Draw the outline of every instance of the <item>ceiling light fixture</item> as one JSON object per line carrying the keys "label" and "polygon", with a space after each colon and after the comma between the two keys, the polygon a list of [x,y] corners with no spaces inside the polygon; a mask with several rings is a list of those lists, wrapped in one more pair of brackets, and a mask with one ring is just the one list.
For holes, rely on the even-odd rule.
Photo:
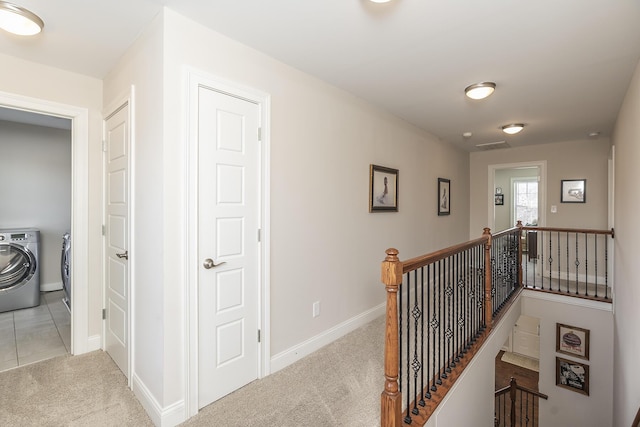
{"label": "ceiling light fixture", "polygon": [[37,34],[41,32],[44,26],[44,22],[36,15],[28,10],[8,2],[0,1],[0,28],[17,35],[25,36],[29,36]]}
{"label": "ceiling light fixture", "polygon": [[492,82],[480,82],[482,83],[473,84],[465,88],[465,92],[466,96],[472,99],[478,100],[483,99],[489,96],[494,92],[496,87],[496,83]]}
{"label": "ceiling light fixture", "polygon": [[392,0],[370,0],[371,2],[378,3],[387,3],[391,1]]}
{"label": "ceiling light fixture", "polygon": [[517,124],[510,124],[503,126],[502,127],[502,131],[510,135],[516,134],[522,131],[525,125],[520,123],[515,123]]}

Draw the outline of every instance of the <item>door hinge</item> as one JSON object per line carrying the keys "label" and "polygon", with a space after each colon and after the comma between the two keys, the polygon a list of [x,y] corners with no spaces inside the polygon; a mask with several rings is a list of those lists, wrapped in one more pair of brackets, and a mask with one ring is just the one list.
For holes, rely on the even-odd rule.
{"label": "door hinge", "polygon": [[107,150],[106,140],[102,140],[102,151],[104,152],[108,151]]}
{"label": "door hinge", "polygon": [[106,318],[106,309],[103,308],[102,311],[102,319],[105,320]]}
{"label": "door hinge", "polygon": [[261,242],[261,229],[259,229],[258,228],[257,233],[258,242]]}
{"label": "door hinge", "polygon": [[106,228],[105,225],[102,225],[102,235],[104,236],[106,231],[105,228]]}
{"label": "door hinge", "polygon": [[258,329],[258,343],[262,342],[261,341],[261,331],[262,330]]}
{"label": "door hinge", "polygon": [[257,129],[258,141],[262,141],[262,128],[260,127]]}

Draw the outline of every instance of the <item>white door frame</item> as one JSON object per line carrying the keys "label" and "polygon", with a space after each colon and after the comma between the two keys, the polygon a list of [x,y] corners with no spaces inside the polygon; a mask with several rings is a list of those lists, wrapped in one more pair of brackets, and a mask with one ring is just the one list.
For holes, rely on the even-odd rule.
{"label": "white door frame", "polygon": [[495,209],[494,197],[495,195],[495,174],[496,170],[528,167],[539,167],[540,178],[538,188],[540,200],[538,226],[545,226],[546,222],[546,213],[547,185],[546,187],[547,177],[546,175],[547,163],[546,159],[541,161],[536,161],[488,165],[488,192],[487,196],[488,204],[488,219],[487,223],[492,232],[495,232]]}
{"label": "white door frame", "polygon": [[186,257],[186,268],[185,323],[186,350],[185,359],[185,396],[186,418],[196,415],[198,411],[198,271],[199,267],[197,226],[198,222],[198,141],[197,136],[198,88],[202,87],[241,98],[258,105],[261,131],[260,164],[260,215],[261,241],[259,259],[260,298],[259,303],[259,327],[261,331],[261,341],[259,345],[259,362],[258,377],[262,378],[270,373],[270,251],[270,143],[269,139],[270,111],[270,96],[264,92],[213,76],[209,74],[186,66],[184,73],[184,98],[186,150],[185,156],[186,160],[184,181],[186,185]]}
{"label": "white door frame", "polygon": [[[134,234],[131,225],[134,224],[133,217],[135,211],[133,204],[135,200],[133,194],[135,174],[133,170],[135,149],[134,138],[135,115],[134,100],[135,89],[133,84],[127,93],[120,96],[104,110],[103,119],[103,145],[106,140],[106,122],[109,117],[128,105],[129,111],[127,120],[128,132],[128,178],[127,199],[128,221],[127,219],[129,261],[127,283],[128,288],[127,313],[127,322],[126,331],[128,340],[127,345],[128,370],[125,374],[128,381],[128,387],[132,388],[133,367],[134,357],[133,314],[135,291],[133,284],[135,265],[135,244]],[[104,232],[102,242],[102,308],[106,308],[106,242],[107,233]],[[106,198],[107,184],[106,180],[107,160],[105,154],[105,146],[102,150],[103,158],[103,170],[102,225],[106,227],[106,213],[107,209]],[[106,320],[102,319],[102,349],[106,351]]]}
{"label": "white door frame", "polygon": [[71,294],[72,305],[71,326],[71,354],[76,355],[97,349],[95,339],[88,337],[89,277],[88,273],[89,231],[88,223],[89,211],[89,189],[88,185],[89,169],[88,153],[89,141],[88,109],[4,92],[0,92],[0,106],[15,109],[70,119],[72,123],[72,187],[71,232],[73,243],[71,254],[71,275],[72,279]]}

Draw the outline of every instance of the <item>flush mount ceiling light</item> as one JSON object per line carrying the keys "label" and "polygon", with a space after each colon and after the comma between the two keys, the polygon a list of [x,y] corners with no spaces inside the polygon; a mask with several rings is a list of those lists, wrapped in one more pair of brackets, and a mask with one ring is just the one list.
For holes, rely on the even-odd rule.
{"label": "flush mount ceiling light", "polygon": [[37,34],[41,32],[44,26],[44,22],[36,15],[28,10],[8,2],[0,1],[0,28],[17,35],[25,36],[29,36]]}
{"label": "flush mount ceiling light", "polygon": [[494,82],[480,82],[482,83],[473,84],[465,88],[465,92],[466,96],[472,99],[478,100],[483,99],[489,96],[495,91],[496,85]]}
{"label": "flush mount ceiling light", "polygon": [[392,0],[370,0],[371,2],[378,3],[387,3],[391,1]]}
{"label": "flush mount ceiling light", "polygon": [[502,131],[510,135],[516,134],[523,130],[523,129],[525,125],[520,123],[515,123],[517,124],[510,124],[503,126],[502,127]]}

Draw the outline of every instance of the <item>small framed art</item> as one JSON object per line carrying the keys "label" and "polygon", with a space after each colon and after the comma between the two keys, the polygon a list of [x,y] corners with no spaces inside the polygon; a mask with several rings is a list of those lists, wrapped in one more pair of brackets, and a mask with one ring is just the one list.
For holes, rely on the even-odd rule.
{"label": "small framed art", "polygon": [[561,180],[561,203],[586,203],[586,179],[576,179],[574,180]]}
{"label": "small framed art", "polygon": [[369,212],[398,212],[398,182],[399,170],[371,164],[370,171]]}
{"label": "small framed art", "polygon": [[494,204],[497,205],[504,205],[504,194],[495,194],[495,200]]}
{"label": "small framed art", "polygon": [[556,351],[565,354],[587,360],[589,360],[589,330],[572,326],[556,323]]}
{"label": "small framed art", "polygon": [[556,385],[588,396],[589,394],[589,366],[585,364],[557,357],[556,358]]}
{"label": "small framed art", "polygon": [[450,180],[443,178],[438,178],[438,215],[441,216],[446,215],[450,215],[450,203],[451,199],[450,186]]}

